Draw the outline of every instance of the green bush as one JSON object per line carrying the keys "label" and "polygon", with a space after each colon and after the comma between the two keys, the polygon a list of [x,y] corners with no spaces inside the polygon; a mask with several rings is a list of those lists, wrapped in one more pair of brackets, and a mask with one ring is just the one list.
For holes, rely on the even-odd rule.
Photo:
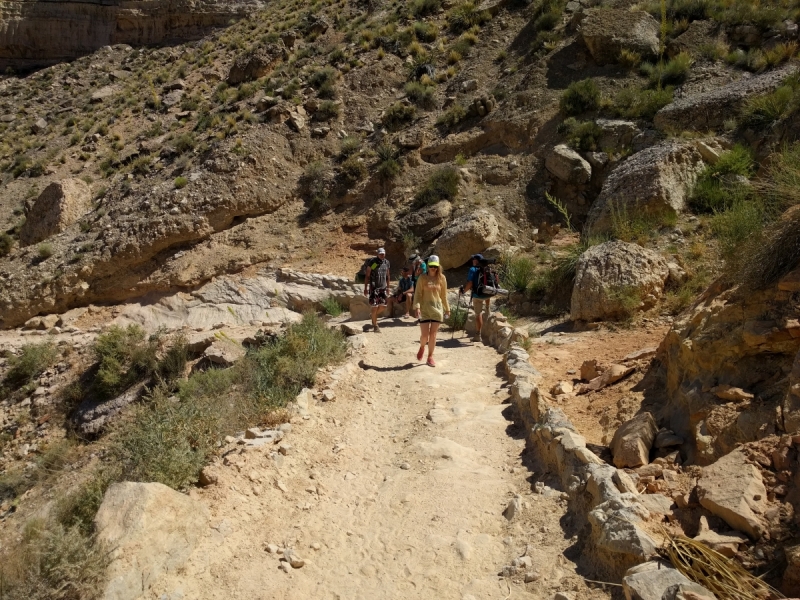
{"label": "green bush", "polygon": [[770,93],[748,99],[742,111],[742,119],[744,124],[755,128],[767,128],[772,126],[796,113],[800,104],[800,76],[794,75],[784,80],[783,85]]}
{"label": "green bush", "polygon": [[682,83],[688,75],[692,62],[691,56],[687,52],[682,52],[667,62],[661,62],[654,64],[647,62],[641,64],[640,71],[649,78],[651,87],[659,89],[669,85],[676,85]]}
{"label": "green bush", "polygon": [[[738,266],[738,277],[751,288],[760,289],[774,285],[784,276],[795,269],[800,263],[800,212],[795,211],[777,220],[758,235],[750,235],[749,242],[743,249],[740,244],[736,250],[740,253],[740,261],[734,264]],[[747,254],[748,260],[741,260],[741,254]],[[759,216],[754,212],[750,218],[756,220]]]}
{"label": "green bush", "polygon": [[487,11],[483,11],[479,9],[477,4],[469,0],[459,4],[449,11],[448,16],[448,24],[451,30],[456,33],[460,33],[469,29],[474,26],[480,26],[491,19],[491,14]]}
{"label": "green bush", "polygon": [[351,156],[344,161],[341,165],[341,174],[345,181],[351,184],[354,184],[366,178],[368,174],[367,169],[363,161],[356,156]]}
{"label": "green bush", "polygon": [[196,145],[196,141],[193,134],[189,132],[180,135],[175,141],[174,145],[176,150],[179,154],[183,154],[190,151],[194,149]]}
{"label": "green bush", "polygon": [[638,206],[634,206],[632,212],[629,212],[629,207],[623,203],[612,202],[610,206],[611,212],[611,229],[610,234],[613,239],[629,242],[644,244],[658,235],[658,230],[666,226],[674,226],[677,222],[677,215],[673,212],[666,210],[655,213],[646,212]]}
{"label": "green bush", "polygon": [[321,302],[322,306],[325,313],[330,316],[335,317],[341,315],[344,309],[340,303],[336,299],[332,297],[328,297]]}
{"label": "green bush", "polygon": [[325,85],[334,83],[338,77],[339,73],[338,70],[329,66],[327,66],[314,72],[309,80],[309,85],[317,89],[319,89]]}
{"label": "green bush", "polygon": [[695,211],[708,213],[717,212],[728,209],[734,204],[747,199],[751,194],[750,186],[739,178],[751,178],[754,174],[754,161],[751,151],[744,146],[738,145],[731,150],[722,154],[716,164],[706,167],[700,175],[690,197],[689,204]]}
{"label": "green bush", "polygon": [[467,117],[467,111],[461,103],[456,102],[446,111],[437,118],[436,125],[445,128],[451,128],[457,125]]}
{"label": "green bush", "polygon": [[400,152],[393,144],[383,143],[376,148],[376,152],[378,159],[378,164],[377,171],[380,178],[386,181],[393,179],[401,172],[402,168],[399,160]]}
{"label": "green bush", "polygon": [[4,232],[0,234],[0,257],[6,256],[10,253],[13,248],[14,240],[9,234]]}
{"label": "green bush", "polygon": [[433,23],[418,21],[414,23],[413,29],[414,35],[419,42],[429,43],[435,41],[438,36],[438,27]]}
{"label": "green bush", "polygon": [[326,100],[321,103],[315,113],[315,118],[322,121],[327,121],[336,118],[340,115],[341,110],[340,106],[337,102]]}
{"label": "green bush", "polygon": [[735,261],[738,253],[742,252],[748,239],[757,234],[763,229],[765,221],[765,215],[762,204],[756,200],[744,199],[739,199],[723,209],[715,213],[711,221],[711,230],[719,242],[721,252],[724,258]]}
{"label": "green bush", "polygon": [[673,100],[673,87],[653,90],[641,89],[630,87],[619,91],[612,102],[612,111],[618,116],[628,118],[652,120],[657,112]]}
{"label": "green bush", "polygon": [[417,193],[415,197],[417,202],[424,205],[431,205],[443,200],[450,200],[454,199],[458,192],[459,184],[459,175],[457,170],[452,167],[440,167],[432,173],[424,185]]}
{"label": "green bush", "polygon": [[125,328],[113,326],[105,333],[98,336],[94,343],[93,350],[98,367],[93,383],[93,390],[101,397],[110,397],[126,390],[132,385],[149,377],[155,373],[158,365],[157,352],[158,348],[157,339],[153,338],[147,339],[144,330],[137,325],[132,324]]}
{"label": "green bush", "polygon": [[415,107],[401,102],[396,102],[388,107],[384,113],[382,120],[382,124],[390,131],[397,131],[413,120],[416,113]]}
{"label": "green bush", "polygon": [[30,383],[55,363],[58,357],[58,351],[51,341],[39,344],[26,344],[22,346],[19,354],[9,356],[8,363],[9,368],[4,377],[3,385],[12,389],[17,389]]}
{"label": "green bush", "polygon": [[40,244],[37,249],[37,253],[40,259],[45,260],[49,258],[53,255],[54,251],[52,244],[46,242]]}
{"label": "green bush", "polygon": [[603,129],[593,121],[579,121],[572,116],[559,125],[559,132],[565,134],[567,143],[571,147],[577,150],[588,151],[592,151],[597,150],[597,145],[599,140],[603,133]]}
{"label": "green bush", "polygon": [[181,189],[186,186],[189,182],[187,178],[182,176],[176,177],[173,183],[175,188],[177,189]]}
{"label": "green bush", "polygon": [[353,136],[345,136],[340,143],[340,157],[347,158],[359,152],[361,148],[361,142],[360,138]]}
{"label": "green bush", "polygon": [[563,113],[568,116],[573,116],[581,114],[588,111],[595,110],[599,107],[600,99],[600,91],[595,82],[591,79],[587,79],[580,81],[571,83],[563,93],[560,100],[560,108]]}
{"label": "green bush", "polygon": [[434,98],[435,87],[430,85],[425,85],[418,82],[408,82],[405,87],[405,92],[408,99],[419,107],[429,109],[435,107],[435,96]]}
{"label": "green bush", "polygon": [[506,288],[513,291],[526,291],[535,278],[536,271],[534,261],[528,256],[515,255],[516,256],[505,257],[502,263],[502,278],[501,285]]}
{"label": "green bush", "polygon": [[442,7],[442,0],[413,0],[411,7],[411,11],[414,16],[418,18],[420,17],[437,13]]}

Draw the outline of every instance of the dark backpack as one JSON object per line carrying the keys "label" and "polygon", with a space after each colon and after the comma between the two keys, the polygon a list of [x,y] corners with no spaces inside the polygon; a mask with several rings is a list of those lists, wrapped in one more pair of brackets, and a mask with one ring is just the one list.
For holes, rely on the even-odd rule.
{"label": "dark backpack", "polygon": [[499,277],[496,269],[495,260],[491,259],[485,259],[480,262],[478,276],[478,284],[474,292],[478,295],[486,297],[492,297],[505,292],[500,286]]}

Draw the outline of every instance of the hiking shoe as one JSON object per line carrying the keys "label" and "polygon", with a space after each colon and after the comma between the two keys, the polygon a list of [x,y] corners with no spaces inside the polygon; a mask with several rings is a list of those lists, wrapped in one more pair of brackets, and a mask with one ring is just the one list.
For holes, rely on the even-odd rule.
{"label": "hiking shoe", "polygon": [[420,348],[416,356],[417,356],[417,360],[422,360],[424,353],[425,348],[423,347],[424,348]]}
{"label": "hiking shoe", "polygon": [[374,327],[373,331],[376,333],[381,333],[381,329],[379,325],[376,324]]}
{"label": "hiking shoe", "polygon": [[482,339],[480,335],[478,334],[479,335],[474,335],[472,338],[472,342],[478,343],[482,342]]}
{"label": "hiking shoe", "polygon": [[436,364],[433,358],[429,356],[427,360],[427,365],[435,368]]}

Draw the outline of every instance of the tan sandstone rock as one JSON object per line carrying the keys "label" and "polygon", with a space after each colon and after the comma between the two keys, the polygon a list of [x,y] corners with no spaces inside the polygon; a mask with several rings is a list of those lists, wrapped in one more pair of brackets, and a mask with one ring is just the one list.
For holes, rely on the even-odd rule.
{"label": "tan sandstone rock", "polygon": [[103,600],[137,600],[163,575],[175,571],[183,566],[196,546],[207,524],[207,516],[202,505],[187,496],[159,483],[138,483],[125,482],[112,485],[108,490],[95,518],[98,542],[110,551],[111,560]]}
{"label": "tan sandstone rock", "polygon": [[748,540],[747,536],[738,532],[734,532],[730,534],[721,534],[709,528],[706,516],[701,516],[698,534],[693,540],[701,542],[723,555],[730,558],[734,557],[737,552],[740,545],[746,543]]}
{"label": "tan sandstone rock", "polygon": [[762,516],[767,506],[767,493],[759,470],[753,465],[748,463],[744,454],[737,450],[721,458],[711,465],[704,467],[702,475],[698,482],[697,493],[701,505],[715,515],[720,517],[733,528],[743,532],[754,539],[759,539],[765,527]]}
{"label": "tan sandstone rock", "polygon": [[20,232],[20,242],[26,245],[34,244],[62,231],[74,223],[85,214],[91,210],[91,190],[83,180],[71,178],[49,184],[39,196],[26,216],[26,220]]}
{"label": "tan sandstone rock", "polygon": [[644,58],[657,56],[659,51],[659,24],[651,15],[643,11],[634,11],[626,8],[620,9],[597,8],[587,11],[585,17],[581,23],[581,35],[593,58],[599,64],[617,63],[622,50],[634,51]]}
{"label": "tan sandstone rock", "polygon": [[559,179],[567,183],[576,184],[583,184],[588,182],[591,178],[592,173],[590,164],[574,150],[563,144],[560,144],[551,149],[548,153],[545,159],[545,166],[549,172]]}
{"label": "tan sandstone rock", "polygon": [[435,252],[439,257],[443,269],[458,267],[466,263],[473,254],[481,252],[494,244],[499,235],[499,228],[495,216],[487,210],[479,210],[472,214],[455,220],[450,226],[446,228],[435,244]]}
{"label": "tan sandstone rock", "polygon": [[649,454],[657,432],[657,426],[651,413],[645,412],[622,424],[615,433],[611,443],[611,448],[614,465],[619,468],[634,468],[649,463]]}
{"label": "tan sandstone rock", "polygon": [[663,257],[653,251],[634,244],[620,241],[611,241],[589,248],[578,260],[575,281],[572,294],[570,316],[572,320],[592,321],[625,317],[634,311],[650,308],[661,298],[670,271]]}

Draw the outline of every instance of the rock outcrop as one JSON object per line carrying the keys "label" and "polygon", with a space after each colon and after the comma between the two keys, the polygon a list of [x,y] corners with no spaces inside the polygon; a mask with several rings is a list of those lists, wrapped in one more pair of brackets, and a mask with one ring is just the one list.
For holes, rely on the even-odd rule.
{"label": "rock outcrop", "polygon": [[185,564],[207,526],[207,516],[202,505],[187,496],[159,483],[137,483],[125,482],[112,485],[108,490],[95,518],[98,543],[109,550],[111,559],[106,587],[103,596],[104,600],[135,600],[141,597],[160,576],[178,569]]}
{"label": "rock outcrop", "polygon": [[745,455],[739,451],[734,451],[721,458],[713,464],[704,468],[697,487],[697,494],[701,505],[715,515],[721,518],[731,527],[745,533],[753,539],[758,539],[765,529],[763,514],[767,507],[767,493],[759,469],[747,461]]}
{"label": "rock outcrop", "polygon": [[38,197],[26,215],[26,220],[20,232],[20,243],[27,245],[34,244],[63,231],[87,213],[92,209],[90,188],[85,182],[79,179],[71,178],[49,184]]}
{"label": "rock outcrop", "polygon": [[486,210],[479,210],[472,214],[455,220],[451,225],[447,227],[437,241],[435,247],[435,252],[439,257],[443,269],[448,269],[460,266],[467,262],[473,254],[479,253],[493,245],[499,236],[499,228],[495,216]]}
{"label": "rock outcrop", "polygon": [[616,431],[611,444],[614,465],[619,468],[635,468],[649,463],[649,456],[657,431],[657,426],[651,413],[645,412],[622,424]]}
{"label": "rock outcrop", "polygon": [[578,260],[575,281],[572,294],[570,316],[572,320],[592,321],[625,317],[636,311],[652,307],[662,295],[669,272],[666,261],[654,251],[627,242],[611,241],[589,248]]}
{"label": "rock outcrop", "polygon": [[[688,459],[701,464],[707,464],[736,448],[739,444],[760,439],[781,431],[796,432],[800,424],[797,401],[793,389],[793,365],[800,347],[800,328],[790,293],[780,289],[780,283],[768,289],[756,291],[724,286],[718,282],[709,289],[695,306],[677,319],[659,347],[658,357],[664,371],[668,401],[663,411],[669,428],[689,442],[683,448],[688,454]],[[746,393],[733,395],[732,390],[737,388]],[[751,393],[755,400],[746,399]]]}
{"label": "rock outcrop", "polygon": [[551,149],[547,154],[545,161],[545,165],[548,171],[556,177],[567,183],[574,184],[586,184],[591,178],[592,172],[590,164],[574,150],[563,144],[560,144]]}
{"label": "rock outcrop", "polygon": [[146,45],[199,38],[213,28],[227,25],[232,19],[239,19],[256,10],[261,4],[255,0],[238,0],[234,2],[224,2],[217,0],[147,0],[136,2],[125,0],[78,2],[71,0],[40,2],[13,0],[0,5],[0,68],[30,68],[68,60],[90,53],[104,46],[119,44]]}
{"label": "rock outcrop", "polygon": [[690,130],[701,131],[718,130],[722,128],[726,120],[738,117],[743,106],[749,98],[773,91],[780,86],[786,77],[797,71],[796,66],[782,68],[752,77],[746,77],[724,86],[701,94],[689,95],[676,100],[663,108],[655,115],[654,122],[657,128],[666,131],[681,131]]}
{"label": "rock outcrop", "polygon": [[648,12],[623,9],[598,8],[587,11],[580,26],[581,36],[595,61],[599,64],[617,63],[622,50],[633,51],[645,59],[659,55],[659,24]]}
{"label": "rock outcrop", "polygon": [[234,62],[230,69],[227,79],[228,85],[238,85],[243,82],[250,81],[263,77],[270,73],[274,68],[283,58],[284,50],[276,44],[270,44],[266,46],[258,48],[238,57]]}
{"label": "rock outcrop", "polygon": [[675,141],[666,141],[634,154],[612,171],[605,182],[600,193],[590,209],[586,225],[589,231],[600,233],[610,231],[615,218],[624,220],[647,215],[660,216],[666,214],[676,214],[682,211],[691,188],[704,165],[701,155],[694,144]]}

